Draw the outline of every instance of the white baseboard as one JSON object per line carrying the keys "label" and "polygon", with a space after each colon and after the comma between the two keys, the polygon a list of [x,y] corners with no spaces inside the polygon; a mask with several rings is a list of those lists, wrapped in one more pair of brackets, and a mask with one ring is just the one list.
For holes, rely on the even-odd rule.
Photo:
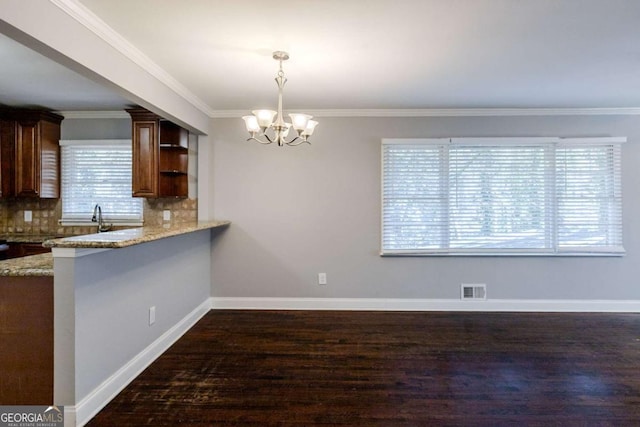
{"label": "white baseboard", "polygon": [[[102,383],[73,407],[65,407],[65,425],[83,426],[92,418],[135,378],[173,344],[211,309],[211,299],[209,298],[201,304],[170,329],[163,334],[146,348]],[[75,420],[74,424],[67,424],[66,418]]]}
{"label": "white baseboard", "polygon": [[465,301],[454,299],[413,299],[359,298],[254,298],[212,297],[212,309],[280,310],[343,310],[366,311],[476,311],[501,312],[640,312],[640,300],[522,300],[490,299],[479,301]]}

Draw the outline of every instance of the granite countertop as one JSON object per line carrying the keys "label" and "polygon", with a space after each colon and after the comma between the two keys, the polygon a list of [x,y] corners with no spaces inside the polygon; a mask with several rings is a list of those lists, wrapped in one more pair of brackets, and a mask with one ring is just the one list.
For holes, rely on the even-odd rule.
{"label": "granite countertop", "polygon": [[29,234],[11,233],[9,234],[0,235],[0,239],[5,240],[11,243],[41,243],[47,240],[54,239],[58,237],[53,235],[33,234]]}
{"label": "granite countertop", "polygon": [[0,276],[53,276],[53,258],[51,253],[44,253],[46,254],[41,254],[12,259],[8,260],[0,261]]}
{"label": "granite countertop", "polygon": [[196,231],[228,226],[230,221],[200,221],[185,223],[169,224],[162,226],[147,226],[136,228],[77,236],[48,240],[44,242],[43,246],[53,248],[104,248],[109,249],[122,248],[160,239]]}
{"label": "granite countertop", "polygon": [[[115,231],[109,231],[105,233],[88,234],[81,236],[65,237],[60,239],[46,240],[43,246],[51,248],[96,248],[113,249],[122,248],[169,237],[201,230],[228,226],[230,221],[201,221],[188,223],[175,224],[159,227],[152,227],[148,226]],[[53,257],[51,253],[35,255],[0,261],[0,276],[53,276]]]}

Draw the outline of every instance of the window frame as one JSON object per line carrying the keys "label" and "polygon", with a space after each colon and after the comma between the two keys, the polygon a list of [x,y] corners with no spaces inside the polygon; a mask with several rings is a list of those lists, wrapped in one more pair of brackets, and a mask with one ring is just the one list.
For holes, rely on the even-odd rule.
{"label": "window frame", "polygon": [[[60,157],[61,194],[64,194],[63,183],[63,172],[62,168],[64,167],[63,154],[64,147],[75,146],[90,147],[109,146],[114,147],[121,146],[125,146],[132,150],[132,143],[131,139],[102,139],[98,140],[60,140],[61,151]],[[104,221],[115,225],[124,226],[142,226],[144,222],[144,201],[141,199],[131,197],[140,204],[140,213],[139,217],[113,218],[113,213],[103,208],[103,217]],[[64,205],[64,200],[61,195],[61,218],[59,222],[62,226],[85,226],[96,225],[91,220],[91,212],[86,217],[81,218],[77,216],[65,216]],[[131,188],[128,193],[131,194]],[[97,200],[96,203],[101,204]]]}
{"label": "window frame", "polygon": [[[601,248],[597,247],[564,248],[558,245],[558,206],[556,186],[555,182],[559,173],[555,161],[558,147],[585,147],[591,145],[612,145],[614,150],[614,164],[611,175],[615,178],[617,173],[620,196],[620,221],[623,215],[622,207],[621,146],[627,141],[626,137],[598,137],[576,138],[544,137],[499,137],[491,138],[483,137],[473,138],[382,138],[381,150],[380,241],[380,256],[387,256],[553,256],[624,256],[625,252],[623,245],[622,224],[620,231],[620,244]],[[433,145],[441,147],[445,150],[440,168],[441,179],[446,181],[444,200],[449,200],[451,188],[449,181],[449,173],[451,166],[449,159],[450,147],[455,145],[476,146],[488,145],[495,146],[514,146],[521,145],[547,147],[552,147],[553,154],[552,165],[547,167],[552,169],[551,185],[545,184],[544,190],[548,197],[552,197],[552,212],[549,216],[551,224],[543,229],[545,234],[549,234],[552,242],[552,247],[519,249],[505,248],[451,248],[447,240],[447,247],[432,249],[385,249],[385,149],[386,145]],[[450,222],[449,206],[445,206],[447,224],[443,226],[450,239]],[[548,171],[545,176],[549,176]]]}

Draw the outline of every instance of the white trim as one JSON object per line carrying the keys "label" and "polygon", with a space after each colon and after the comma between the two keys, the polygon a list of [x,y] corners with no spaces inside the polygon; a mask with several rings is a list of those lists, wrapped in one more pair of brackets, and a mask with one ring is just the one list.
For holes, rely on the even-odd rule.
{"label": "white trim", "polygon": [[446,249],[410,250],[379,251],[380,257],[422,257],[426,256],[433,257],[448,257],[452,256],[457,257],[623,257],[627,254],[624,248],[616,247],[589,248],[585,247],[583,252],[574,251],[560,248],[556,251],[549,249],[545,250],[539,249],[500,249],[496,250],[488,249],[478,249],[475,253],[471,249],[462,251]]}
{"label": "white trim", "polygon": [[599,145],[616,144],[620,144],[627,143],[627,137],[560,137],[558,144],[560,146],[571,146],[572,144],[589,145]]}
{"label": "white trim", "polygon": [[571,146],[572,144],[591,145],[622,144],[627,142],[627,136],[609,137],[596,136],[592,137],[516,137],[511,136],[509,137],[455,137],[433,138],[382,138],[382,145],[440,145],[444,144],[459,145],[520,145],[543,144],[553,144],[563,146]]}
{"label": "white trim", "polygon": [[[308,114],[318,117],[492,117],[515,116],[594,116],[619,115],[640,115],[640,107],[622,107],[620,108],[471,108],[449,109],[340,109],[304,110]],[[240,118],[248,113],[248,110],[214,110],[210,112],[210,118]]]}
{"label": "white trim", "polygon": [[465,301],[454,299],[409,299],[387,298],[274,298],[212,297],[212,309],[280,310],[337,310],[360,311],[476,311],[499,312],[627,312],[640,313],[640,300],[541,300],[490,299],[478,301]]}
{"label": "white trim", "polygon": [[211,116],[212,112],[211,108],[203,101],[194,94],[141,51],[123,37],[89,9],[77,0],[51,0],[51,2],[116,50],[185,99],[204,114]]}
{"label": "white trim", "polygon": [[[484,108],[470,109],[459,109],[342,109],[304,110],[316,117],[503,117],[526,116],[597,116],[620,115],[640,115],[640,108],[537,108],[503,109]],[[61,115],[67,119],[131,119],[130,115],[124,111],[57,111],[56,113]],[[207,110],[208,116],[212,118],[239,118],[248,114],[248,110]]]}
{"label": "white trim", "polygon": [[447,137],[443,138],[381,138],[382,146],[387,145],[438,145],[447,144],[451,143],[452,139],[453,138]]}
{"label": "white trim", "polygon": [[126,111],[122,110],[115,110],[113,111],[57,111],[56,113],[63,116],[66,119],[131,119],[131,117]]}
{"label": "white trim", "polygon": [[191,328],[211,309],[211,301],[209,297],[191,312],[142,351],[92,391],[75,405],[75,415],[78,426],[83,426],[88,422],[134,379]]}

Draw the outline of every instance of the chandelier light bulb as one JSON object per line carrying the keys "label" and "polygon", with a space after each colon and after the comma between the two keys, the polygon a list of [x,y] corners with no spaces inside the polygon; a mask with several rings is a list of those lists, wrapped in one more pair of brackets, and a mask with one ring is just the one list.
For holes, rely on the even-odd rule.
{"label": "chandelier light bulb", "polygon": [[318,125],[318,122],[313,120],[309,120],[306,126],[301,135],[301,136],[306,137],[308,137],[312,135],[316,126]]}
{"label": "chandelier light bulb", "polygon": [[302,131],[306,128],[308,121],[313,117],[311,116],[306,114],[292,113],[288,115],[291,119],[292,125],[296,131]]}
{"label": "chandelier light bulb", "polygon": [[258,124],[261,128],[268,128],[272,124],[275,117],[278,113],[272,110],[255,110],[251,112],[256,117]]}
{"label": "chandelier light bulb", "polygon": [[254,115],[250,115],[252,116],[243,116],[242,118],[245,122],[246,127],[248,132],[252,133],[255,133],[261,130],[258,122],[258,118]]}
{"label": "chandelier light bulb", "polygon": [[[246,128],[250,135],[249,140],[253,140],[262,144],[270,144],[275,142],[280,146],[286,145],[295,146],[305,143],[310,143],[308,139],[312,134],[318,122],[313,120],[311,115],[298,113],[293,113],[289,114],[291,123],[285,121],[284,118],[282,104],[284,83],[285,84],[287,80],[284,75],[282,63],[289,59],[288,52],[278,51],[273,53],[273,58],[279,61],[279,70],[275,79],[278,87],[278,102],[277,111],[269,110],[256,110],[252,111],[253,116],[246,116],[242,117],[245,122]],[[291,127],[296,130],[295,136],[291,139],[287,139]]]}

